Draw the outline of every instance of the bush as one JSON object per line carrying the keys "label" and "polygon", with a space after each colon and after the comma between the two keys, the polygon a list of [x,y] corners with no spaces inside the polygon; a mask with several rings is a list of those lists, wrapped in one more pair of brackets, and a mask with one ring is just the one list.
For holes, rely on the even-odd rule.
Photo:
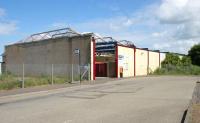
{"label": "bush", "polygon": [[187,56],[183,56],[182,58],[179,58],[179,56],[175,54],[171,53],[167,53],[169,54],[166,54],[166,58],[165,59],[162,63],[162,67],[157,69],[153,74],[160,75],[200,75],[200,67],[198,66],[192,65],[192,63],[191,58]]}
{"label": "bush", "polygon": [[187,56],[183,56],[182,58],[179,58],[179,56],[175,54],[171,53],[167,53],[169,54],[166,54],[166,58],[165,59],[162,63],[161,65],[162,67],[157,69],[157,70],[153,72],[153,74],[160,75],[200,75],[200,67],[193,65],[192,64],[191,58]]}
{"label": "bush", "polygon": [[167,53],[166,56],[165,60],[160,64],[164,67],[166,65],[170,65],[168,64],[173,65],[180,65],[181,64],[181,60],[178,55],[171,53]]}
{"label": "bush", "polygon": [[188,66],[181,65],[177,66],[169,64],[170,65],[165,65],[165,67],[159,68],[155,71],[154,72],[153,74],[158,75],[200,75],[200,67],[192,65],[188,65]]}
{"label": "bush", "polygon": [[181,60],[181,65],[187,66],[192,64],[191,58],[187,56],[183,56]]}
{"label": "bush", "polygon": [[191,74],[194,75],[200,75],[200,67],[198,66],[196,66],[192,65],[192,69]]}
{"label": "bush", "polygon": [[191,56],[192,64],[200,66],[200,43],[198,44],[193,46],[188,53],[189,53],[190,58]]}

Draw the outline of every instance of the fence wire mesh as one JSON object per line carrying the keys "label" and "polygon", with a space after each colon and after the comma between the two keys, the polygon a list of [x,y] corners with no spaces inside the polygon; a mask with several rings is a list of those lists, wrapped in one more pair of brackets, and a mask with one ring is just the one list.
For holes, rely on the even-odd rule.
{"label": "fence wire mesh", "polygon": [[76,82],[80,81],[79,82],[87,80],[90,80],[90,64],[85,65],[71,64],[7,64],[3,66],[2,70],[2,74],[3,74],[11,76],[17,81],[21,84],[21,87],[25,87],[32,86],[48,84],[58,84]]}

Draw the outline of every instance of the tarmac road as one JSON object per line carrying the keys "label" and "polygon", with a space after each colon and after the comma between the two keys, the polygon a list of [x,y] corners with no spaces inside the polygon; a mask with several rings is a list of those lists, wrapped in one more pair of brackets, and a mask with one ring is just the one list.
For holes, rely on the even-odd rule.
{"label": "tarmac road", "polygon": [[184,112],[187,108],[188,103],[192,96],[192,94],[196,81],[200,80],[200,77],[176,76],[163,76],[159,77],[140,77],[120,80],[110,81],[106,83],[87,85],[83,85],[47,91],[16,95],[6,96],[0,97],[0,123],[180,123]]}

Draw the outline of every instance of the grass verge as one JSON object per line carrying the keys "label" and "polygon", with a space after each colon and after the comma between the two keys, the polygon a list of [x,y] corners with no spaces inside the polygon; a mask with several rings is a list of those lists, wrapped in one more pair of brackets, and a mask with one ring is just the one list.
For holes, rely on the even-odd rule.
{"label": "grass verge", "polygon": [[[0,90],[9,90],[17,88],[21,88],[22,86],[22,80],[20,76],[20,78],[16,76],[9,74],[4,74],[0,75]],[[49,76],[42,76],[38,77],[26,77],[25,80],[25,85],[24,83],[25,88],[30,87],[36,86],[47,85],[52,84],[52,78]],[[61,84],[70,83],[70,79],[68,77],[56,76],[53,79],[53,84]]]}

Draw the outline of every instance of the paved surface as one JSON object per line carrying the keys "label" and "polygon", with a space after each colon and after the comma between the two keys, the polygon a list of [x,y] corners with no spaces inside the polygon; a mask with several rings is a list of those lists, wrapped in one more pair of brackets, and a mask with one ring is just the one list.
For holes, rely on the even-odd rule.
{"label": "paved surface", "polygon": [[[81,82],[77,81],[75,82],[74,82],[70,84],[68,83],[64,84],[60,84],[48,85],[38,86],[26,88],[21,88],[9,90],[10,91],[4,90],[0,90],[0,97],[5,96],[12,95],[21,94],[33,92],[43,91],[47,91],[51,90],[64,88],[69,87],[80,85],[80,83]],[[113,81],[117,80],[113,78],[97,77],[97,80],[95,81],[86,81],[82,82],[82,85],[95,84],[99,84],[104,83],[109,81]]]}
{"label": "paved surface", "polygon": [[90,85],[84,85],[71,87],[48,91],[38,92],[9,96],[0,97],[0,122],[3,123],[180,123],[184,112],[191,98],[195,82],[200,79],[200,77],[166,77],[145,77],[128,79],[115,81],[111,81],[106,83]]}

